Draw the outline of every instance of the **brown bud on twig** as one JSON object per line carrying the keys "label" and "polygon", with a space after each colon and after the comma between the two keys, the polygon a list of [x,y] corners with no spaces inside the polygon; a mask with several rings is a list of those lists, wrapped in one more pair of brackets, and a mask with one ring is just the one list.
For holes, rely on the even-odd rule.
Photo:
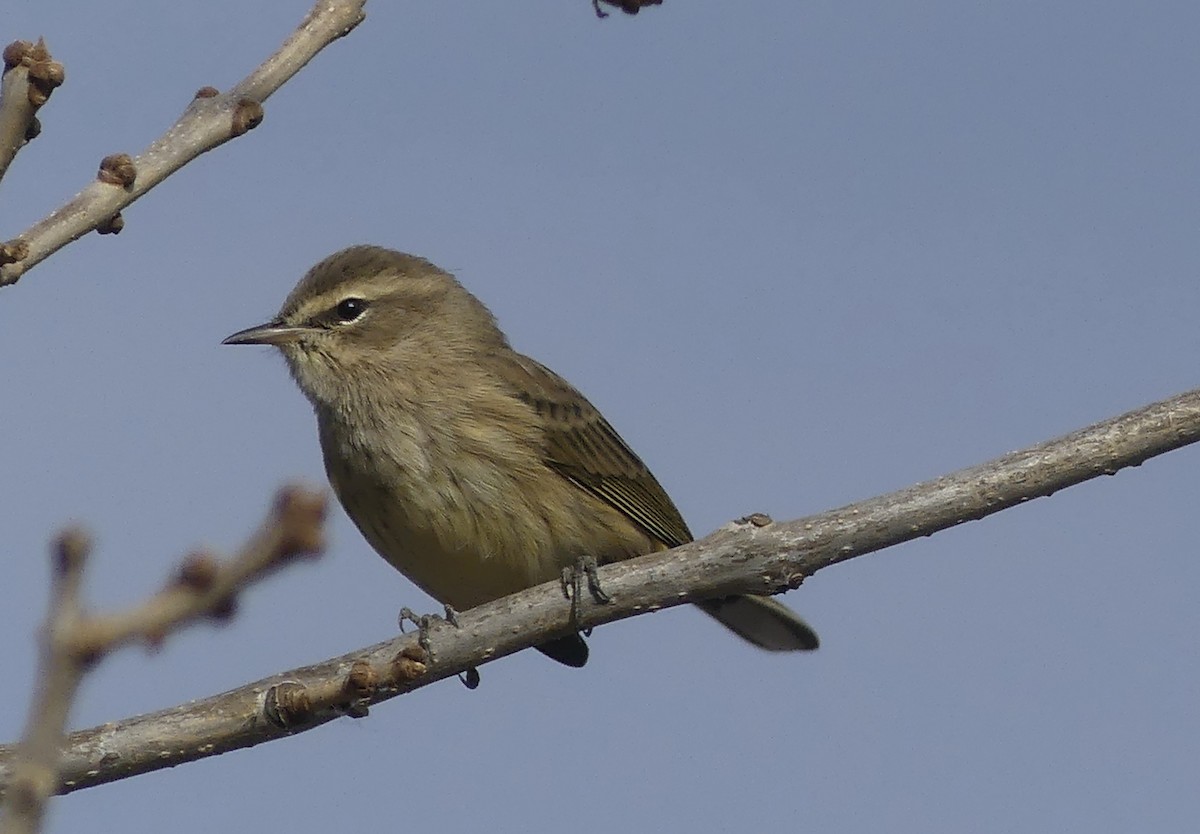
{"label": "brown bud on twig", "polygon": [[282,488],[277,495],[275,509],[280,525],[286,532],[286,538],[279,550],[281,560],[302,556],[319,554],[325,547],[322,527],[327,508],[325,496],[296,486]]}
{"label": "brown bud on twig", "polygon": [[24,61],[29,64],[38,63],[43,63],[51,59],[50,53],[45,43],[44,38],[40,38],[36,44],[32,44],[24,57]]}
{"label": "brown bud on twig", "polygon": [[206,592],[212,588],[217,578],[219,570],[219,565],[215,557],[207,553],[200,552],[188,555],[182,563],[176,580],[179,585],[200,593]]}
{"label": "brown bud on twig", "polygon": [[215,621],[221,623],[231,620],[236,614],[238,606],[236,596],[232,594],[214,603],[209,612],[210,618]]}
{"label": "brown bud on twig", "polygon": [[119,186],[127,190],[133,187],[136,180],[136,167],[130,154],[119,153],[104,157],[101,162],[97,177],[99,181],[109,184]]}
{"label": "brown bud on twig", "polygon": [[43,39],[39,39],[38,43],[30,48],[22,58],[22,63],[28,66],[30,86],[29,93],[29,101],[36,108],[44,104],[55,88],[62,85],[65,79],[65,70],[62,64],[52,59]]}
{"label": "brown bud on twig", "polygon": [[414,681],[426,673],[429,659],[427,652],[418,645],[409,645],[399,652],[392,662],[393,672],[396,681],[401,683]]}
{"label": "brown bud on twig", "polygon": [[17,40],[6,46],[3,51],[3,62],[5,71],[13,68],[21,64],[32,50],[34,45],[30,42],[21,40]]}
{"label": "brown bud on twig", "polygon": [[244,97],[238,103],[232,118],[231,135],[235,137],[240,136],[259,125],[264,117],[263,106],[258,102]]}
{"label": "brown bud on twig", "polygon": [[91,541],[86,532],[80,527],[70,527],[60,533],[55,542],[53,549],[54,569],[57,574],[62,575],[81,569],[91,548]]}
{"label": "brown bud on twig", "polygon": [[755,527],[765,527],[773,524],[773,519],[767,514],[759,512],[755,512],[738,519],[736,523],[741,524],[748,524]]}
{"label": "brown bud on twig", "polygon": [[197,90],[194,96],[195,99],[208,98],[219,96],[219,91],[217,88],[210,86],[205,86]]}
{"label": "brown bud on twig", "polygon": [[167,631],[163,628],[148,628],[143,635],[143,640],[148,651],[152,653],[159,651],[165,642],[167,635]]}
{"label": "brown bud on twig", "polygon": [[311,701],[305,687],[299,683],[286,681],[269,688],[264,698],[263,709],[265,718],[272,724],[282,729],[286,729],[306,722],[311,714]]}
{"label": "brown bud on twig", "polygon": [[35,62],[30,68],[30,77],[51,90],[65,83],[65,69],[60,62],[53,61]]}
{"label": "brown bud on twig", "polygon": [[359,701],[370,698],[374,693],[378,685],[378,679],[371,665],[365,661],[360,660],[353,664],[344,682],[344,690],[351,702]]}
{"label": "brown bud on twig", "polygon": [[120,211],[107,220],[102,222],[96,227],[96,231],[100,234],[119,234],[124,227],[125,223]]}
{"label": "brown bud on twig", "polygon": [[28,244],[21,238],[16,238],[0,245],[0,265],[17,262],[24,259],[28,254]]}

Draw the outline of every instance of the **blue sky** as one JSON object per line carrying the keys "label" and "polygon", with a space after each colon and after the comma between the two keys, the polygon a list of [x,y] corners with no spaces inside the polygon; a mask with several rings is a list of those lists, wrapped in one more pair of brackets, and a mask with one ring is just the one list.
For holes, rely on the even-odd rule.
{"label": "blue sky", "polygon": [[[369,4],[368,19],[268,101],[262,127],[192,164],[130,208],[120,237],[86,236],[0,293],[4,558],[0,739],[15,739],[23,722],[47,582],[45,542],[68,519],[84,521],[97,539],[88,586],[97,606],[125,605],[156,589],[182,555],[201,543],[229,551],[253,529],[281,481],[324,482],[311,412],[271,351],[220,347],[221,338],[270,315],[306,267],[343,245],[367,241],[415,252],[454,272],[496,312],[513,342],[581,387],[649,463],[699,535],[752,510],[790,519],[928,479],[1197,386],[1199,115],[1196,105],[1195,3],[682,2],[597,22],[586,0],[485,4]],[[1168,831],[1194,828],[1200,772],[1197,450],[1187,449],[985,520],[825,570],[787,597],[822,633],[820,653],[782,657],[753,652],[690,609],[641,617],[597,630],[586,670],[566,670],[531,652],[486,666],[477,692],[448,681],[296,738],[75,794],[55,803],[48,830],[240,831],[253,822],[296,832],[336,827],[512,831]],[[44,130],[0,184],[0,237],[9,238],[76,192],[108,152],[138,152],[174,120],[198,87],[233,85],[290,33],[309,3],[8,1],[2,39],[45,36],[68,76],[42,113]],[[389,637],[399,606],[434,607],[369,549],[339,510],[328,555],[252,590],[228,627],[192,629],[154,656],[131,650],[108,661],[85,685],[73,722],[80,727],[172,705]]]}

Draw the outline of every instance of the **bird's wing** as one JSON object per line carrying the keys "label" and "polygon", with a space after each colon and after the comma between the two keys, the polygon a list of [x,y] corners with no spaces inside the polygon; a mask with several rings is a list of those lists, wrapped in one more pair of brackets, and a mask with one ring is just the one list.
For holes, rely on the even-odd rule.
{"label": "bird's wing", "polygon": [[547,464],[577,486],[619,510],[668,548],[692,541],[692,535],[677,508],[646,466],[593,405],[565,380],[533,359],[511,351],[492,356],[498,376],[510,386],[516,396],[531,406],[542,417],[545,434],[545,459]]}

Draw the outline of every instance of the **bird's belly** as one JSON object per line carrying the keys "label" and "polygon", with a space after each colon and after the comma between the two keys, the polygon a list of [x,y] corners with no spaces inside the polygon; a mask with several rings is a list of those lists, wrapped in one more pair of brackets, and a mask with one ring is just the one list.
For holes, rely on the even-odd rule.
{"label": "bird's belly", "polygon": [[450,456],[430,441],[410,443],[403,455],[365,457],[362,449],[331,435],[323,436],[327,474],[345,510],[374,549],[398,570],[439,601],[464,610],[560,577],[562,569],[589,555],[602,564],[657,550],[659,546],[616,510],[588,494],[544,465],[533,451],[520,446],[501,462],[482,454]]}
{"label": "bird's belly", "polygon": [[434,530],[409,528],[390,531],[369,529],[365,524],[359,527],[375,550],[387,561],[432,597],[459,610],[465,610],[551,579],[557,575],[557,569],[552,560],[538,558],[538,554],[483,553],[467,545],[456,547],[447,545]]}

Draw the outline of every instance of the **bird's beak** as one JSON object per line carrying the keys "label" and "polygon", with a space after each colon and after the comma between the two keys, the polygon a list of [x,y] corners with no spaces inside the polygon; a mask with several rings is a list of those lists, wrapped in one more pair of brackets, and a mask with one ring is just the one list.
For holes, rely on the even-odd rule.
{"label": "bird's beak", "polygon": [[262,344],[280,346],[294,342],[311,332],[311,328],[286,325],[280,322],[276,321],[239,331],[225,338],[221,343],[226,345],[247,344]]}

